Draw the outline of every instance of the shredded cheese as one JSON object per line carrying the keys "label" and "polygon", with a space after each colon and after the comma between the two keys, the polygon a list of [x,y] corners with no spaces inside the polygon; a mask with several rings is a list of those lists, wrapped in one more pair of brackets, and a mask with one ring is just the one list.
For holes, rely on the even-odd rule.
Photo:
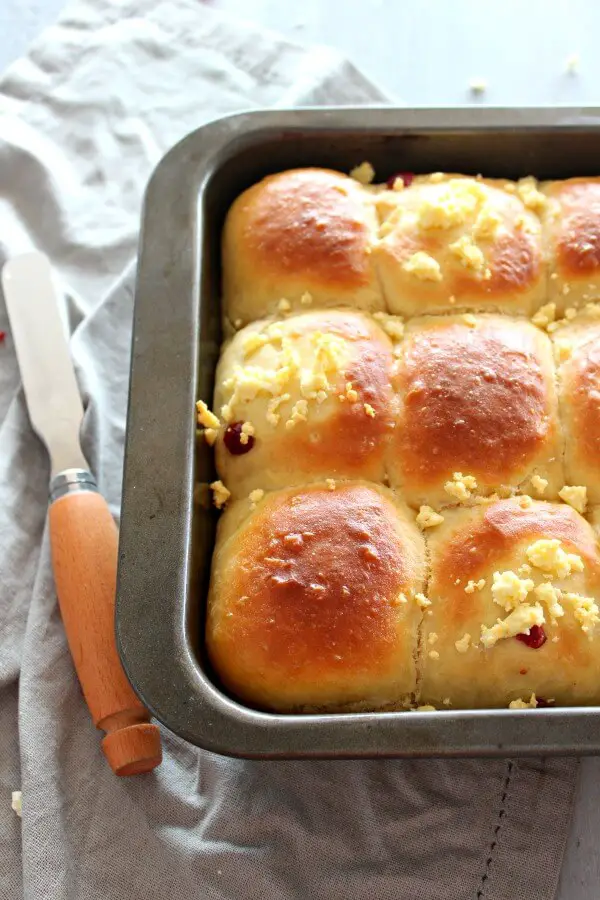
{"label": "shredded cheese", "polygon": [[424,505],[421,506],[418,514],[416,520],[417,525],[423,530],[434,527],[441,524],[445,518],[429,506]]}
{"label": "shredded cheese", "polygon": [[364,161],[359,165],[353,168],[350,172],[350,177],[362,184],[367,185],[373,182],[375,175],[375,171],[372,165],[368,161]]}
{"label": "shredded cheese", "polygon": [[522,709],[537,708],[537,701],[535,693],[532,693],[529,702],[519,698],[515,699],[509,703],[509,709]]}
{"label": "shredded cheese", "polygon": [[583,562],[578,555],[567,553],[561,546],[560,539],[540,539],[526,549],[526,557],[533,566],[548,574],[560,579],[567,577],[573,572],[583,572]]}
{"label": "shredded cheese", "polygon": [[406,260],[403,265],[403,269],[408,273],[413,275],[420,280],[438,282],[442,280],[442,273],[439,263],[430,255],[422,251],[417,251]]}
{"label": "shredded cheese", "polygon": [[201,400],[199,400],[196,405],[197,413],[197,418],[198,424],[205,428],[218,430],[220,426],[220,419],[210,410],[205,402]]}
{"label": "shredded cheese", "polygon": [[477,591],[481,591],[485,586],[485,579],[481,578],[476,582],[470,579],[464,589],[464,593],[471,594]]}
{"label": "shredded cheese", "polygon": [[533,475],[531,479],[531,483],[532,487],[539,495],[543,495],[545,491],[548,486],[548,480],[543,478],[538,475]]}
{"label": "shredded cheese", "polygon": [[556,317],[556,304],[552,302],[544,305],[534,314],[531,320],[533,324],[540,328],[545,329],[549,324],[554,322]]}
{"label": "shredded cheese", "polygon": [[231,495],[230,491],[225,486],[221,480],[217,480],[209,485],[213,492],[213,501],[215,506],[219,509],[223,508],[229,499]]}
{"label": "shredded cheese", "polygon": [[445,483],[444,489],[448,494],[461,502],[465,502],[471,498],[472,492],[477,489],[477,483],[475,477],[468,475],[464,475],[458,471],[453,474],[453,480]]}
{"label": "shredded cheese", "polygon": [[509,570],[501,572],[494,572],[491,592],[493,601],[508,611],[515,609],[526,600],[528,593],[532,591],[535,583],[530,579],[522,579],[514,572]]}
{"label": "shredded cheese", "polygon": [[465,633],[462,638],[455,642],[455,647],[458,652],[462,654],[466,653],[472,641],[471,635],[469,633]]}
{"label": "shredded cheese", "polygon": [[521,634],[529,634],[532,626],[541,626],[545,620],[543,608],[539,603],[530,604],[521,602],[504,620],[499,620],[491,627],[481,625],[481,644],[487,649],[492,648],[498,641]]}
{"label": "shredded cheese", "polygon": [[581,514],[585,512],[587,505],[587,488],[584,486],[564,486],[559,492],[559,497]]}

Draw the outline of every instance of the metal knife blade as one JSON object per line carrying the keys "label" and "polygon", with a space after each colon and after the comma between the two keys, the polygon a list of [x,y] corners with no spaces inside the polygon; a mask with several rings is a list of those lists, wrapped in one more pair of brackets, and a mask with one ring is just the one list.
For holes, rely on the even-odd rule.
{"label": "metal knife blade", "polygon": [[6,262],[2,270],[2,282],[7,310],[32,426],[47,446],[51,458],[52,476],[65,469],[74,468],[88,469],[80,447],[79,434],[83,413],[83,409],[58,304],[58,298],[53,284],[50,263],[46,256],[36,251],[13,258]]}

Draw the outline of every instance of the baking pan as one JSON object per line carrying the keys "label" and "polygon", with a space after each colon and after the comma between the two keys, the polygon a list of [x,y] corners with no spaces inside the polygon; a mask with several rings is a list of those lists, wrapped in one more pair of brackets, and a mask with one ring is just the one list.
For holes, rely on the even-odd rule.
{"label": "baking pan", "polygon": [[135,304],[133,348],[125,462],[116,622],[121,658],[135,690],[162,723],[194,744],[220,753],[257,758],[478,756],[592,754],[600,751],[600,707],[523,710],[455,711],[304,715],[280,715],[255,711],[226,696],[211,673],[203,647],[203,621],[217,513],[211,510],[206,485],[214,476],[211,449],[195,439],[194,401],[211,397],[220,341],[220,234],[228,206],[241,191],[269,173],[297,166],[324,166],[346,171],[366,159],[374,165],[379,182],[397,170],[425,173],[439,170],[513,178],[531,174],[543,179],[600,173],[600,108],[490,109],[336,109],[249,112],[221,119],[190,134],[163,157],[152,177],[145,197]]}

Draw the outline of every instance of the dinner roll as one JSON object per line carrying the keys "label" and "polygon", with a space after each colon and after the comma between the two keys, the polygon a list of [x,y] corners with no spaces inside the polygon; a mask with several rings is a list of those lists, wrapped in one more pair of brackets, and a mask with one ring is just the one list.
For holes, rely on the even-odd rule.
{"label": "dinner roll", "polygon": [[562,421],[565,438],[565,480],[568,485],[587,487],[587,501],[600,504],[600,320],[583,313],[555,332],[553,336],[559,376],[558,382]]}
{"label": "dinner roll", "polygon": [[[408,322],[398,364],[397,384],[400,401],[399,419],[390,446],[388,464],[390,483],[402,491],[408,503],[416,507],[424,504],[436,507],[470,501],[477,495],[510,491],[528,484],[535,475],[539,494],[552,500],[563,485],[557,403],[551,345],[548,336],[527,321],[496,315],[464,315],[418,318]],[[469,476],[463,486],[461,476]]]}
{"label": "dinner roll", "polygon": [[[361,477],[382,482],[385,452],[394,425],[396,406],[391,384],[393,360],[392,343],[382,329],[367,315],[349,310],[322,310],[291,317],[282,321],[261,321],[238,332],[224,350],[216,373],[215,406],[229,428],[222,427],[216,445],[217,472],[235,497],[242,497],[252,490],[278,488],[321,477]],[[250,440],[241,446],[232,432],[244,428],[252,432]]]}
{"label": "dinner roll", "polygon": [[314,168],[287,171],[267,177],[237,198],[227,216],[223,238],[223,313],[231,323],[245,323],[276,313],[281,303],[297,308],[309,304],[315,307],[346,305],[365,310],[384,310],[382,295],[372,262],[371,249],[378,225],[376,213],[367,190],[353,179],[336,172]]}
{"label": "dinner roll", "polygon": [[423,673],[421,703],[458,708],[505,707],[517,699],[529,700],[532,694],[543,701],[565,706],[600,703],[600,633],[597,601],[600,595],[600,558],[592,527],[572,507],[520,497],[446,513],[444,522],[429,533],[431,570],[428,594],[432,606],[425,618],[422,659]]}
{"label": "dinner roll", "polygon": [[[478,311],[497,311],[513,314],[530,314],[541,305],[545,296],[545,270],[542,257],[540,223],[536,215],[526,207],[513,183],[439,174],[415,179],[409,187],[393,193],[393,207],[380,228],[381,239],[374,254],[389,312],[408,316],[457,310]],[[387,198],[381,197],[378,204],[389,204],[389,192]]]}
{"label": "dinner roll", "polygon": [[588,178],[576,178],[548,183],[542,188],[548,199],[544,217],[544,238],[550,267],[549,300],[555,302],[559,313],[570,307],[579,307],[600,297],[600,177]]}
{"label": "dinner roll", "polygon": [[239,699],[260,708],[277,711],[338,711],[403,706],[416,688],[415,660],[420,610],[414,596],[424,588],[425,556],[423,540],[410,514],[387,489],[363,482],[347,482],[330,491],[325,482],[268,494],[253,507],[247,500],[235,502],[220,519],[209,593],[206,634],[209,657],[224,687]]}

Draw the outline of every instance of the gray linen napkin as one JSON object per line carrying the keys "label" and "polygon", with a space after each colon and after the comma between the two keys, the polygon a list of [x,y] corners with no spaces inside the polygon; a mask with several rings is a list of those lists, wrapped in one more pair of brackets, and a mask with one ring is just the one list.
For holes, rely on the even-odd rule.
{"label": "gray linen napkin", "polygon": [[[9,333],[0,348],[0,898],[8,900],[110,900],[167,898],[376,900],[551,899],[555,893],[570,816],[576,765],[569,761],[449,761],[251,762],[226,759],[196,749],[163,730],[165,762],[152,776],[122,781],[110,774],[75,679],[56,605],[45,525],[49,463],[29,426]],[[163,151],[189,130],[218,115],[252,106],[383,102],[386,98],[345,60],[326,48],[303,49],[273,35],[229,21],[192,0],[81,0],[0,81],[0,262],[9,254],[36,247],[48,253],[64,285],[72,351],[86,405],[83,447],[116,516],[119,506],[133,292],[133,268],[140,203],[147,176]],[[11,790],[23,787],[23,821],[10,810]],[[4,306],[0,298],[0,330],[9,330]]]}

